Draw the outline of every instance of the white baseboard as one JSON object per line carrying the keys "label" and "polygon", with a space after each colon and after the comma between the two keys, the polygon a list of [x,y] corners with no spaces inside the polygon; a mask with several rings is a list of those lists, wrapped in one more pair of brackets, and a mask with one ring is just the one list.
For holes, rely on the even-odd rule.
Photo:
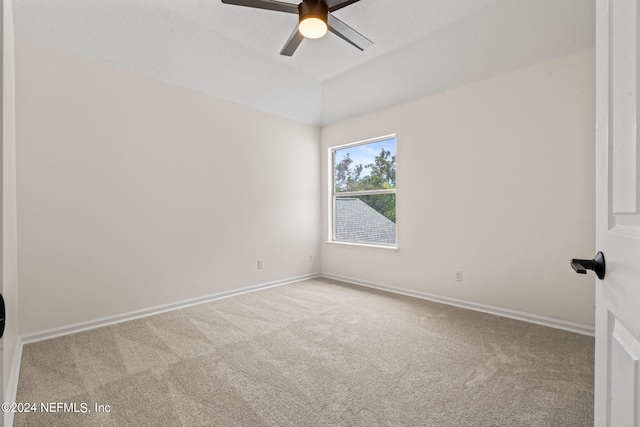
{"label": "white baseboard", "polygon": [[574,322],[503,308],[426,293],[382,284],[343,276],[325,273],[321,273],[320,276],[327,278],[376,289],[403,295],[427,300],[454,306],[495,315],[523,321],[590,336],[595,336],[595,328],[591,325]]}
{"label": "white baseboard", "polygon": [[[19,336],[17,338],[14,350],[13,358],[6,391],[5,402],[14,403],[16,402],[18,382],[20,370],[23,344]],[[4,427],[13,427],[14,413],[9,411],[4,413]]]}
{"label": "white baseboard", "polygon": [[239,295],[303,280],[320,277],[320,273],[314,273],[312,274],[304,275],[261,284],[223,292],[154,307],[78,323],[23,335],[21,337],[22,345],[66,335],[114,324],[162,313]]}
{"label": "white baseboard", "polygon": [[[16,349],[22,352],[22,345],[114,324],[213,301],[303,280],[319,277],[323,277],[412,297],[433,301],[472,310],[556,328],[590,336],[595,336],[595,328],[591,325],[574,322],[493,306],[426,293],[354,278],[326,273],[314,273],[224,292],[126,313],[97,319],[23,335],[17,338]],[[17,362],[19,371],[19,355]]]}

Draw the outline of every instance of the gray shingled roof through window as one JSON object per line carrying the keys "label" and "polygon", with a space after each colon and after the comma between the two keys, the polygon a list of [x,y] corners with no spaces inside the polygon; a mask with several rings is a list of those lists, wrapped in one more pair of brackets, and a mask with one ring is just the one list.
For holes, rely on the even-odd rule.
{"label": "gray shingled roof through window", "polygon": [[335,239],[338,241],[345,241],[369,243],[387,244],[391,245],[396,243],[396,224],[359,199],[355,198],[336,198],[336,234]]}

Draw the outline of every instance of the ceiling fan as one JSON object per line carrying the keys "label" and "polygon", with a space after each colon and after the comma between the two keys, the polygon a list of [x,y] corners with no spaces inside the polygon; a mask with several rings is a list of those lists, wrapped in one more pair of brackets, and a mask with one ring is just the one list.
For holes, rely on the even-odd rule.
{"label": "ceiling fan", "polygon": [[272,0],[222,0],[222,3],[297,14],[299,15],[299,22],[280,53],[285,56],[292,56],[304,38],[319,38],[325,35],[327,29],[360,50],[364,50],[374,43],[337,18],[331,13],[360,0],[304,0],[298,5]]}

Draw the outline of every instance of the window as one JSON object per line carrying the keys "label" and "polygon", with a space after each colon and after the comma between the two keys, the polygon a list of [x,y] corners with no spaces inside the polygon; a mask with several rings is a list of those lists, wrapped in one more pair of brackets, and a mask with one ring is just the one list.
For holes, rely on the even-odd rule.
{"label": "window", "polygon": [[394,135],[338,147],[331,148],[333,170],[332,201],[332,241],[391,246],[396,246],[396,140]]}

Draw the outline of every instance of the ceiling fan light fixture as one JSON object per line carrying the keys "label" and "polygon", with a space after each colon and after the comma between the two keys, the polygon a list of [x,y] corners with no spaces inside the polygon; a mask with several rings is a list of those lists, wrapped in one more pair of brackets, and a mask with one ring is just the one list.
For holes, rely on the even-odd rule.
{"label": "ceiling fan light fixture", "polygon": [[328,7],[323,0],[305,0],[298,5],[299,13],[299,25],[298,30],[304,37],[314,39],[319,38],[325,35],[327,31]]}
{"label": "ceiling fan light fixture", "polygon": [[320,19],[316,18],[307,18],[299,23],[299,30],[302,35],[307,38],[315,39],[320,38],[326,34],[327,30],[327,24]]}

